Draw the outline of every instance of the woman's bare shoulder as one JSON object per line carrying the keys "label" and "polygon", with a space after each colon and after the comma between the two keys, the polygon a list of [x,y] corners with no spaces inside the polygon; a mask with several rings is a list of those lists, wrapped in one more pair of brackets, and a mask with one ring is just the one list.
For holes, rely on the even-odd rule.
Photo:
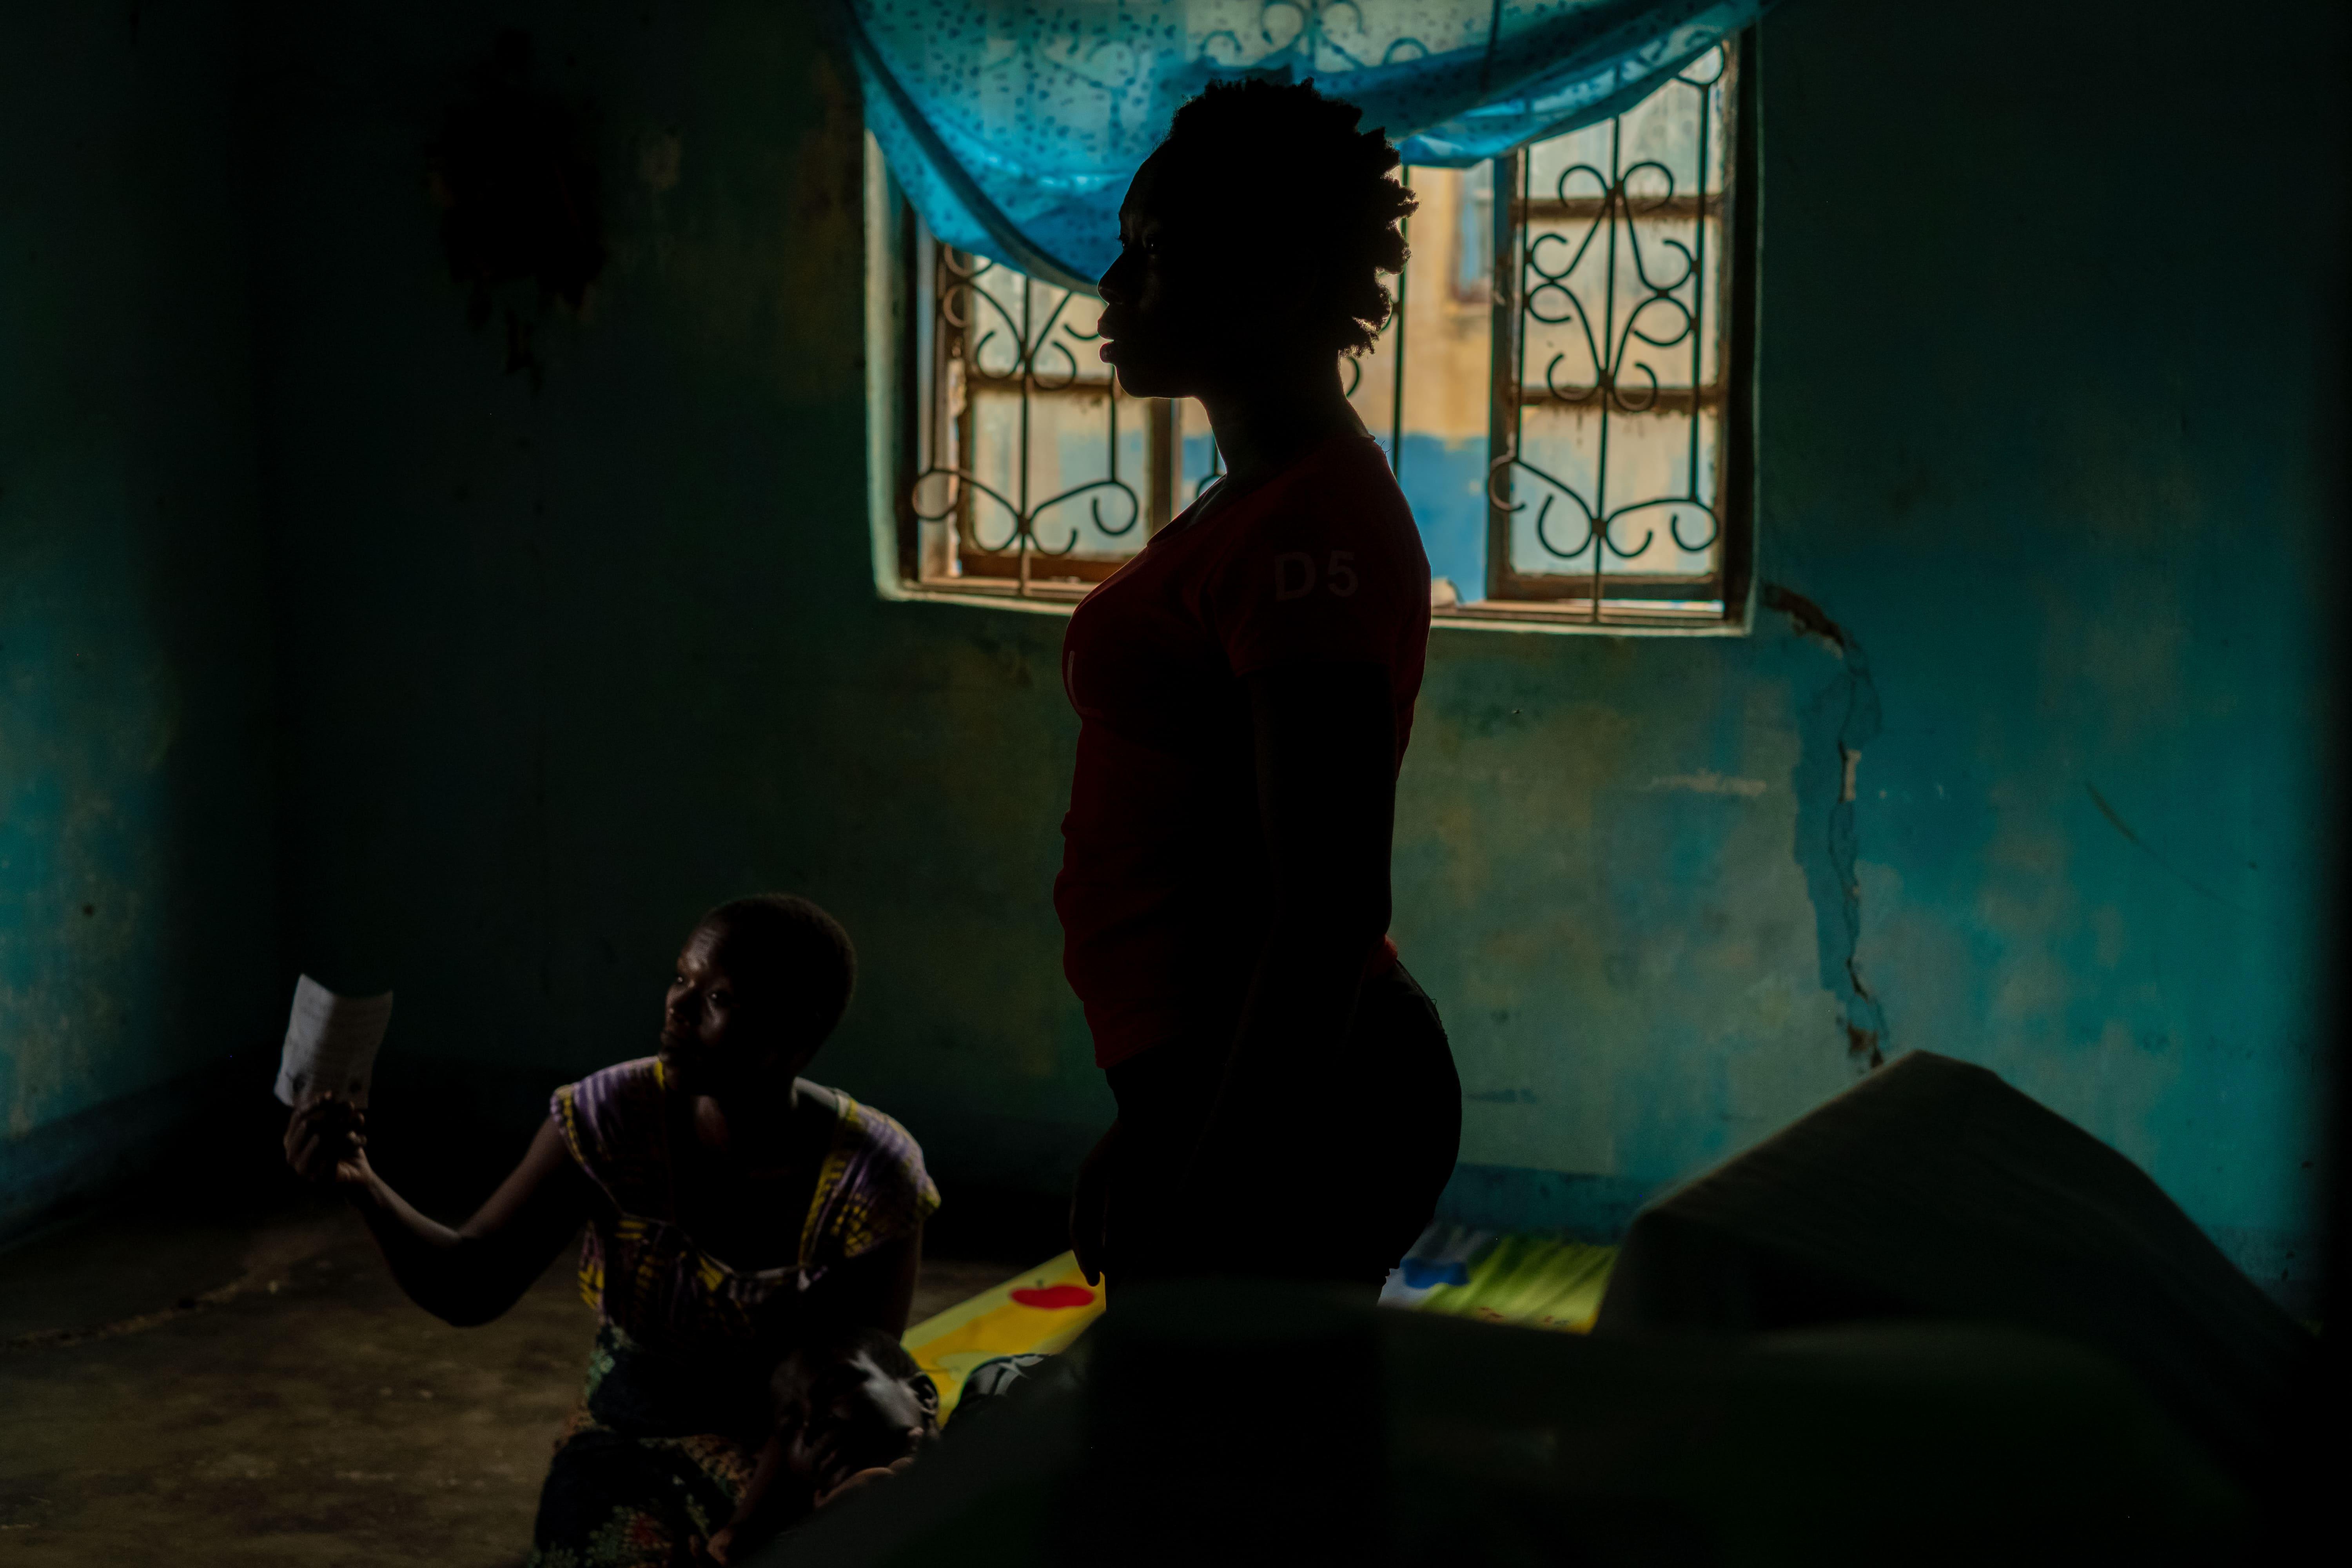
{"label": "woman's bare shoulder", "polygon": [[613,1065],[557,1089],[551,1099],[551,1121],[570,1154],[590,1176],[619,1200],[646,1178],[665,1145],[666,1087],[659,1058],[646,1058]]}

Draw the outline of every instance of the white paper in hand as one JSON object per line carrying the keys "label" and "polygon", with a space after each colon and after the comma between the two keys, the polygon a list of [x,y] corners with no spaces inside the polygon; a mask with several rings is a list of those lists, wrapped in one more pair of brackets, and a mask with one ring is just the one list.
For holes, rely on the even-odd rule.
{"label": "white paper in hand", "polygon": [[357,1106],[365,1107],[373,1062],[386,1028],[393,1000],[392,993],[367,998],[340,997],[304,974],[298,981],[275,1093],[280,1101],[291,1107],[324,1092],[335,1092]]}

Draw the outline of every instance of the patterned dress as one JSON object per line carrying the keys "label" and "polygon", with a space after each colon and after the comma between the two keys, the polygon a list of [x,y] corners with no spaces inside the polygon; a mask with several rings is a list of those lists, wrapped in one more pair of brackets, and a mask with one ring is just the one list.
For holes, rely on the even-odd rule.
{"label": "patterned dress", "polygon": [[670,1142],[672,1089],[658,1058],[613,1067],[554,1092],[550,1111],[573,1159],[612,1202],[591,1226],[583,1248],[579,1285],[601,1322],[583,1397],[558,1444],[539,1505],[532,1568],[665,1568],[694,1562],[693,1542],[727,1523],[771,1426],[767,1377],[791,1342],[797,1303],[839,1265],[913,1232],[940,1203],[917,1143],[895,1120],[834,1089],[839,1109],[808,1212],[800,1220],[794,1265],[740,1272],[698,1247],[678,1223]]}

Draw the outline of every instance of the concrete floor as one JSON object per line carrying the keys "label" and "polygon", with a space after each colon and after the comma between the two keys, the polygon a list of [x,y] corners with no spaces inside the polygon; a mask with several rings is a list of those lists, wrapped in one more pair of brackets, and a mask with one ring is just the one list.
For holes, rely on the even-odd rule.
{"label": "concrete floor", "polygon": [[[0,1559],[26,1566],[170,1563],[184,1568],[299,1563],[310,1568],[510,1568],[527,1556],[536,1495],[551,1441],[574,1399],[594,1326],[563,1258],[503,1320],[479,1329],[450,1329],[408,1303],[387,1276],[357,1220],[332,1205],[264,1208],[237,1215],[187,1211],[153,1194],[0,1256]],[[919,1321],[1036,1260],[928,1264],[914,1310]]]}

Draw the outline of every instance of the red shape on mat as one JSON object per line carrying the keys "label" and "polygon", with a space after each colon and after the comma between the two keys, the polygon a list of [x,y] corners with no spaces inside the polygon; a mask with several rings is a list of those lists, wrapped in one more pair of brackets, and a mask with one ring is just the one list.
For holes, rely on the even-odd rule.
{"label": "red shape on mat", "polygon": [[1016,1289],[1010,1295],[1013,1302],[1029,1307],[1050,1310],[1068,1309],[1091,1305],[1095,1299],[1095,1293],[1086,1287],[1069,1284],[1059,1284],[1049,1287]]}

